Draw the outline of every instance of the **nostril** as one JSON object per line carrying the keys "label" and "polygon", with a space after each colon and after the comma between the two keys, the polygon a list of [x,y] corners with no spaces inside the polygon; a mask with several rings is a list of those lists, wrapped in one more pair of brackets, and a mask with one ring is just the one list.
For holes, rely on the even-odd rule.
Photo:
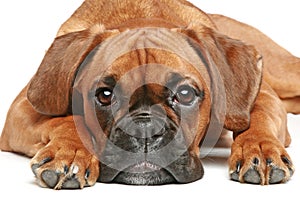
{"label": "nostril", "polygon": [[155,139],[156,139],[163,136],[166,131],[166,129],[163,125],[163,127],[158,127],[158,130],[157,128],[153,134],[152,133],[152,138]]}
{"label": "nostril", "polygon": [[150,117],[152,115],[148,112],[143,112],[141,113],[140,113],[136,116],[145,117]]}

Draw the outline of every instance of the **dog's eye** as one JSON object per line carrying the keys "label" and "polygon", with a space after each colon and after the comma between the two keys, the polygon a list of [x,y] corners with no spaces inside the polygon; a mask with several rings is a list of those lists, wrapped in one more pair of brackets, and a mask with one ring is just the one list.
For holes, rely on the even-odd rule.
{"label": "dog's eye", "polygon": [[115,97],[113,93],[110,89],[104,88],[102,89],[100,89],[97,93],[97,98],[100,103],[102,104],[100,105],[107,106],[113,104],[114,100],[115,102]]}
{"label": "dog's eye", "polygon": [[194,89],[192,87],[185,85],[180,87],[179,88],[175,96],[175,101],[176,101],[181,104],[184,105],[191,105],[194,101],[196,97],[196,93]]}

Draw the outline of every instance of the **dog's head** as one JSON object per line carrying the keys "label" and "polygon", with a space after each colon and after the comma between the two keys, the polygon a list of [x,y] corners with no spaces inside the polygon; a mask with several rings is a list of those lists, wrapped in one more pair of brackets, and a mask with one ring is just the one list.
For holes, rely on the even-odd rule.
{"label": "dog's head", "polygon": [[37,111],[46,115],[57,116],[70,114],[83,116],[85,126],[90,133],[88,139],[79,132],[85,144],[90,144],[88,148],[97,155],[101,163],[100,181],[107,182],[117,182],[129,184],[162,184],[175,182],[185,183],[200,179],[203,175],[203,169],[200,160],[199,144],[203,141],[205,134],[220,132],[223,127],[236,132],[247,129],[249,125],[250,111],[259,90],[262,69],[260,59],[254,48],[216,33],[212,29],[199,25],[182,29],[152,28],[140,28],[122,31],[106,30],[102,27],[67,34],[56,39],[48,51],[38,71],[31,81],[28,91],[28,99]]}

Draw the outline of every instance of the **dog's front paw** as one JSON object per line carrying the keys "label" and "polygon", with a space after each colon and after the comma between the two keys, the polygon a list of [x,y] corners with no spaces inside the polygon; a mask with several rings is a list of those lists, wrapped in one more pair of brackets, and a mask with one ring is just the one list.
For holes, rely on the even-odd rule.
{"label": "dog's front paw", "polygon": [[46,148],[41,149],[31,161],[31,167],[38,181],[39,185],[43,187],[47,187],[55,189],[75,189],[82,188],[86,186],[91,186],[95,184],[99,176],[99,162],[96,157],[89,152],[84,148],[75,148],[74,146],[66,144],[67,145],[56,145],[51,143],[45,147]]}
{"label": "dog's front paw", "polygon": [[270,140],[260,141],[256,141],[253,139],[240,137],[233,143],[231,155],[229,161],[229,171],[231,179],[243,183],[259,184],[263,185],[268,184],[284,183],[290,179],[294,172],[294,167],[289,156],[282,145],[279,142]]}

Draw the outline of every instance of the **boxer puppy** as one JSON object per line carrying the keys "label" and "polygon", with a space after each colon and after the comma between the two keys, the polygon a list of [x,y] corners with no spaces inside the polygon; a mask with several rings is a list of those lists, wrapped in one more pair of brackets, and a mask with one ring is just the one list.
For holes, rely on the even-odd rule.
{"label": "boxer puppy", "polygon": [[[259,184],[269,184],[286,182],[293,175],[294,169],[291,159],[283,147],[290,145],[290,139],[286,125],[286,110],[278,95],[272,88],[272,82],[263,78],[262,56],[254,47],[220,33],[213,21],[208,15],[184,0],[165,0],[160,2],[145,0],[104,1],[100,0],[86,0],[61,27],[56,38],[46,54],[37,72],[12,104],[0,139],[0,148],[5,151],[13,151],[32,157],[31,167],[40,185],[56,189],[67,188],[81,188],[94,185],[96,181],[144,185],[152,185],[172,183],[187,183],[203,178],[203,168],[200,161],[199,145],[206,142],[205,136],[219,136],[223,128],[233,131],[234,141],[229,162],[230,178],[236,181]],[[297,91],[292,91],[289,98],[297,97]]]}

